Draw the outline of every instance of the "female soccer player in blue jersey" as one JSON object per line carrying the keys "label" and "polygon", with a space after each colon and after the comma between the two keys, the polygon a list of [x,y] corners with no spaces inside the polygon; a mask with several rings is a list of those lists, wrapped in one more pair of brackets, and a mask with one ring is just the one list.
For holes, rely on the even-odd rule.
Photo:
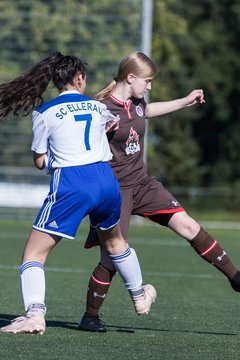
{"label": "female soccer player in blue jersey", "polygon": [[[162,102],[146,103],[144,99],[144,94],[151,89],[151,82],[157,74],[157,68],[151,59],[141,52],[133,52],[125,57],[120,63],[117,73],[114,79],[96,95],[97,99],[106,104],[109,111],[114,114],[120,116],[119,126],[116,130],[109,133],[109,142],[113,157],[111,161],[111,165],[119,182],[122,196],[121,217],[120,225],[123,236],[127,238],[131,214],[142,216],[170,229],[188,241],[195,251],[205,260],[213,265],[225,275],[235,291],[240,291],[240,272],[232,263],[226,252],[215,239],[202,228],[199,223],[192,218],[178,202],[175,197],[166,190],[161,183],[154,178],[149,176],[143,159],[144,149],[145,121],[149,119],[201,103],[205,102],[202,89],[193,90],[188,96],[175,100]],[[105,298],[113,277],[116,271],[104,249],[102,247],[100,262],[94,270],[89,282],[86,311],[79,325],[79,329],[91,331],[106,331],[106,327],[97,321],[100,308]],[[98,244],[97,233],[91,228],[86,247]],[[96,292],[103,296],[96,298],[92,295]],[[92,320],[95,315],[97,320]]]}
{"label": "female soccer player in blue jersey", "polygon": [[[18,114],[23,111],[25,116],[32,111],[32,122],[33,138],[31,147],[35,166],[39,169],[47,168],[51,175],[50,190],[41,208],[32,228],[23,253],[20,274],[22,294],[26,315],[14,319],[11,324],[1,328],[0,332],[21,333],[36,333],[43,334],[45,330],[45,285],[44,264],[49,253],[62,238],[74,239],[76,232],[81,221],[85,216],[89,215],[91,225],[95,228],[100,239],[101,245],[109,255],[113,263],[123,280],[131,296],[138,315],[147,314],[156,297],[156,291],[152,285],[142,286],[142,280],[141,271],[135,251],[127,245],[121,234],[119,225],[120,215],[121,197],[118,183],[108,162],[112,156],[104,128],[118,122],[118,117],[114,116],[106,109],[106,105],[83,95],[86,87],[86,71],[84,63],[79,59],[73,56],[64,56],[57,51],[35,65],[25,73],[11,82],[0,85],[0,120],[6,118],[9,113]],[[59,97],[43,104],[42,95],[51,79],[59,92]]]}

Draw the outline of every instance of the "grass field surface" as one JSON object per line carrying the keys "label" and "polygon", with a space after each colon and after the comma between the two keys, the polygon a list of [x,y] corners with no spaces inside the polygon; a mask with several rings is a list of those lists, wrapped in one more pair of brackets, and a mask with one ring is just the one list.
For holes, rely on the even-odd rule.
{"label": "grass field surface", "polygon": [[[129,238],[131,245],[137,250],[143,273],[144,283],[152,283],[158,291],[158,297],[149,315],[142,317],[136,316],[129,296],[118,275],[114,279],[107,298],[102,308],[102,314],[108,330],[105,334],[83,332],[77,331],[77,323],[84,311],[87,285],[89,277],[98,260],[98,249],[84,250],[84,242],[87,231],[87,225],[83,224],[74,241],[63,240],[51,253],[46,264],[46,282],[47,328],[44,335],[15,334],[0,334],[0,360],[28,360],[73,360],[77,359],[86,360],[155,360],[159,359],[168,360],[179,359],[188,360],[236,360],[240,360],[240,294],[234,292],[223,275],[209,264],[200,259],[187,242],[168,230],[154,225],[131,227]],[[0,242],[1,246],[0,259],[0,292],[1,297],[0,326],[7,325],[12,318],[23,314],[18,271],[22,251],[31,226],[29,221],[0,221]],[[219,241],[237,266],[240,267],[240,230],[225,229],[211,229],[210,231]]]}

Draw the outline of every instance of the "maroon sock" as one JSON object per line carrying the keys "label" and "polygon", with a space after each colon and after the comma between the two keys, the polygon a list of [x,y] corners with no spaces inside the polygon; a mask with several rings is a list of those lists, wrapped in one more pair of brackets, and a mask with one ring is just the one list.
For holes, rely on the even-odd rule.
{"label": "maroon sock", "polygon": [[217,268],[223,273],[231,280],[237,274],[238,270],[232,263],[225,250],[223,250],[216,240],[211,236],[203,229],[201,228],[198,234],[189,242],[198,254],[205,260],[210,263]]}
{"label": "maroon sock", "polygon": [[89,315],[96,316],[99,314],[100,307],[101,307],[104,301],[111,283],[112,279],[116,272],[115,270],[110,270],[102,265],[100,262],[93,272],[89,281],[88,287],[87,298],[87,302],[85,315]]}

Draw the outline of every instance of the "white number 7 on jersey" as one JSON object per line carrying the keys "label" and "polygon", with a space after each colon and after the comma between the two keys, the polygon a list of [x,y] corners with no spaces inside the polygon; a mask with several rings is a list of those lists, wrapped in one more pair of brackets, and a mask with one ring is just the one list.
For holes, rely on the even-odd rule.
{"label": "white number 7 on jersey", "polygon": [[86,123],[86,125],[84,135],[84,139],[86,150],[91,150],[89,141],[90,125],[91,127],[92,115],[90,114],[84,114],[82,115],[78,115],[74,116],[76,122],[77,121],[85,121]]}

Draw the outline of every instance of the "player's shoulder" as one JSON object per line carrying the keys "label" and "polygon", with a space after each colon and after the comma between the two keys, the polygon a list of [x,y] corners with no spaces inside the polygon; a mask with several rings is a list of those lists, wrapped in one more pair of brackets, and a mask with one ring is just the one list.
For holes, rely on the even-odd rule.
{"label": "player's shoulder", "polygon": [[93,100],[91,97],[83,95],[79,93],[65,93],[67,94],[60,95],[57,97],[46,102],[35,108],[35,112],[36,111],[40,113],[43,113],[50,109],[65,103],[80,102],[94,101]]}

